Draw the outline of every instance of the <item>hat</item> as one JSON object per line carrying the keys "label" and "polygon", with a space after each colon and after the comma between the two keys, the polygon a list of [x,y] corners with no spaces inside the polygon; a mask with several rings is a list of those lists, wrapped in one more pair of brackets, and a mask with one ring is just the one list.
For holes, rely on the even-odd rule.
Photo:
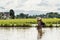
{"label": "hat", "polygon": [[41,20],[42,18],[41,17],[37,17],[37,20]]}

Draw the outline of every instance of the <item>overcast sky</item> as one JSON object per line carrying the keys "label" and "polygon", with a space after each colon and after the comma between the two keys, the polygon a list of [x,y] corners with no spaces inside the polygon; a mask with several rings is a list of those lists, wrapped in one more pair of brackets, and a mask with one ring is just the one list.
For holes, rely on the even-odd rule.
{"label": "overcast sky", "polygon": [[59,13],[60,9],[60,0],[0,0],[0,11],[5,11],[10,9],[19,10],[23,10],[27,11],[31,10],[44,11],[58,11]]}

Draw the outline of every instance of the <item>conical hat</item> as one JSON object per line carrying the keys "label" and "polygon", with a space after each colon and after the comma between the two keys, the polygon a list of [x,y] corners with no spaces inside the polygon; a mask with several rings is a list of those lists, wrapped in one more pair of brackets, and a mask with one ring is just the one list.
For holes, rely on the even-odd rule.
{"label": "conical hat", "polygon": [[37,17],[37,20],[41,20],[42,18],[41,17]]}

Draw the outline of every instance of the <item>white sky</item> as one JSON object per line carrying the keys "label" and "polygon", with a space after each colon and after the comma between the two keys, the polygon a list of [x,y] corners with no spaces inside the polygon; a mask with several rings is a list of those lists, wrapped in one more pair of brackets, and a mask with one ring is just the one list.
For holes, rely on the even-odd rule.
{"label": "white sky", "polygon": [[0,0],[0,11],[3,11],[11,9],[18,10],[31,10],[44,11],[58,11],[59,13],[60,9],[60,0]]}

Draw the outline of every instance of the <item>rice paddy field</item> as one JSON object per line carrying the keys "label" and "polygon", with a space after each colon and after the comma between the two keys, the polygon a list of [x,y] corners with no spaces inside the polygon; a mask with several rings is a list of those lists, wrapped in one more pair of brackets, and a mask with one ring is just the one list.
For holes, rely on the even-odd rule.
{"label": "rice paddy field", "polygon": [[[12,19],[0,20],[0,26],[24,26],[22,25],[27,26],[31,26],[31,24],[37,24],[37,20],[34,18],[30,18],[26,19]],[[58,18],[43,18],[42,21],[47,25],[56,24],[60,24],[60,19]]]}

